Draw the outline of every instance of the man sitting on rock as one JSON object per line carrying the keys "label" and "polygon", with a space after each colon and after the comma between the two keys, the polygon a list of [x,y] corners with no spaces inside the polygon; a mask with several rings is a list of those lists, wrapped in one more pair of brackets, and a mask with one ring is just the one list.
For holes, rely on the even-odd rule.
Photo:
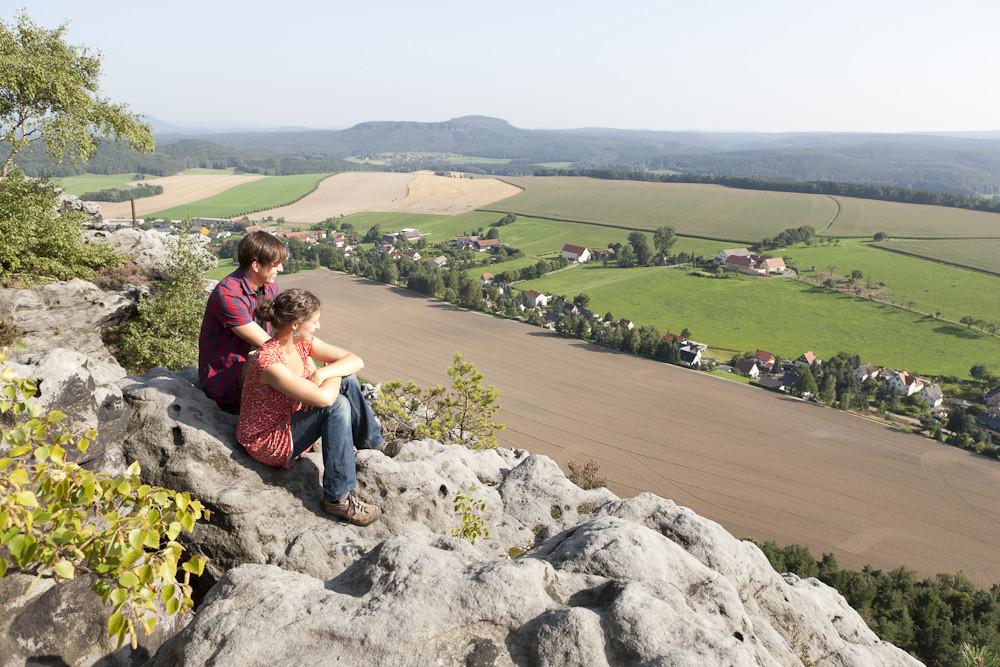
{"label": "man sitting on rock", "polygon": [[271,338],[271,324],[256,318],[257,303],[264,298],[273,300],[279,292],[275,279],[288,255],[287,248],[282,241],[267,232],[257,231],[243,237],[239,244],[237,254],[239,268],[218,283],[209,297],[202,324],[199,341],[199,377],[201,385],[207,396],[216,401],[221,409],[232,414],[240,414],[240,380],[243,367],[251,350],[258,348]]}

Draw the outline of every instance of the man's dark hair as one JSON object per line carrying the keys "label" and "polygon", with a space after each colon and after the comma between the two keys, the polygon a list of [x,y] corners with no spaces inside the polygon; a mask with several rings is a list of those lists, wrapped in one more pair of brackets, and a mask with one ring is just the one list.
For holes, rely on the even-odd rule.
{"label": "man's dark hair", "polygon": [[237,252],[237,256],[240,268],[245,270],[249,269],[254,261],[259,262],[265,268],[286,260],[288,256],[288,249],[281,240],[269,233],[262,231],[256,231],[244,236],[240,241]]}

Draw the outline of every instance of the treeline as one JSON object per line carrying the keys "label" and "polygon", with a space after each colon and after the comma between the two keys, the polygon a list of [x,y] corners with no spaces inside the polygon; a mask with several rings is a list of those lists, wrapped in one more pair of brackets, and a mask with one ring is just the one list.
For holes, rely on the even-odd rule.
{"label": "treeline", "polygon": [[1000,199],[993,199],[880,185],[826,181],[787,181],[749,177],[722,176],[707,174],[664,174],[618,169],[536,169],[534,176],[579,176],[609,180],[626,180],[668,183],[684,183],[713,184],[745,189],[832,195],[907,203],[936,205],[1000,213]]}
{"label": "treeline", "polygon": [[120,202],[163,194],[163,187],[159,185],[149,184],[142,184],[132,188],[112,188],[94,192],[83,193],[79,199],[90,201]]}
{"label": "treeline", "polygon": [[867,566],[860,571],[840,569],[834,554],[825,554],[817,561],[805,546],[793,545],[783,548],[770,541],[758,544],[776,571],[793,573],[801,577],[814,577],[838,590],[879,637],[915,655],[929,667],[951,667],[962,664],[963,644],[1000,654],[1000,586],[996,585],[987,590],[978,588],[961,574],[950,575],[940,574],[932,578],[918,579],[913,571],[903,567],[887,572]]}

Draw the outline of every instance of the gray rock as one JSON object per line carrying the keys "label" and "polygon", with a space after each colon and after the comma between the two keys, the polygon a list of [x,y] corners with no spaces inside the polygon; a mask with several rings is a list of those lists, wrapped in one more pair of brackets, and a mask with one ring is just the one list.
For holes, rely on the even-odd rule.
{"label": "gray rock", "polygon": [[138,648],[133,651],[128,644],[116,651],[117,642],[107,635],[106,626],[110,610],[91,589],[94,580],[86,575],[57,585],[53,581],[22,574],[9,574],[0,579],[0,607],[5,611],[0,617],[0,663],[5,667],[45,664],[92,665],[96,667],[120,667],[144,664],[165,639],[179,631],[189,619],[179,616],[161,619],[152,635],[146,636],[140,632]]}
{"label": "gray rock", "polygon": [[[408,442],[395,460],[367,451],[358,453],[358,495],[383,507],[383,520],[365,529],[328,520],[320,511],[319,456],[314,453],[288,471],[261,466],[246,456],[232,438],[235,419],[218,411],[189,381],[161,371],[125,387],[123,395],[132,408],[125,453],[142,464],[148,482],[191,491],[216,513],[209,524],[197,527],[189,548],[211,558],[209,582],[218,579],[190,626],[159,649],[152,665],[331,663],[400,665],[447,664],[510,665],[514,664],[787,665],[918,665],[917,661],[876,637],[837,592],[817,581],[778,575],[755,545],[732,538],[722,527],[651,493],[622,501],[603,488],[584,492],[570,483],[551,459],[515,451],[474,451],[427,441]],[[487,502],[491,537],[472,545],[452,537],[454,493],[471,488]],[[515,545],[528,549],[519,559],[506,556]],[[280,642],[273,637],[277,618],[281,622]],[[545,540],[532,548],[536,530]]]}
{"label": "gray rock", "polygon": [[28,289],[0,289],[0,318],[6,317],[12,320],[21,333],[19,339],[33,355],[57,347],[72,349],[112,368],[120,367],[103,343],[101,330],[124,320],[133,310],[135,303],[123,294],[105,291],[88,281],[76,279],[69,281],[58,281]]}
{"label": "gray rock", "polygon": [[[156,279],[164,279],[171,253],[171,241],[175,236],[155,230],[144,230],[128,228],[119,228],[112,231],[105,224],[99,229],[85,231],[83,235],[86,242],[108,245],[131,257],[134,263],[147,275]],[[202,250],[214,260],[214,255],[207,250],[209,239],[200,235],[194,238],[201,246]]]}

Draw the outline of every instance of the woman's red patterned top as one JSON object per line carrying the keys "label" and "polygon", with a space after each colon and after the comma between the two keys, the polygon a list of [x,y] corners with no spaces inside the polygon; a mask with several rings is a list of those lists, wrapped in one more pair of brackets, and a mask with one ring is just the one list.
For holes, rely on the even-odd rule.
{"label": "woman's red patterned top", "polygon": [[[248,359],[241,397],[241,406],[237,431],[237,439],[254,459],[271,466],[289,467],[289,457],[292,451],[291,430],[291,415],[303,407],[300,402],[261,382],[260,373],[273,363],[286,361],[280,344],[275,337],[264,343],[258,351]],[[307,362],[311,352],[312,341],[300,340],[294,343],[302,359],[303,377],[307,377]]]}

